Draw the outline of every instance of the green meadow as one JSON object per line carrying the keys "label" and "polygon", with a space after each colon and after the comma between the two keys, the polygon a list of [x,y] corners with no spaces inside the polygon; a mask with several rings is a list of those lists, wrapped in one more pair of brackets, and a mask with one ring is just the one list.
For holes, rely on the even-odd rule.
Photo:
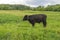
{"label": "green meadow", "polygon": [[[60,40],[60,12],[46,11],[29,11],[25,10],[27,11],[13,10],[0,10],[0,40]],[[32,25],[27,21],[23,21],[24,14],[25,15],[33,15],[34,14],[46,14],[47,16],[47,24],[46,28],[44,28],[42,23],[38,24],[37,22],[33,28]]]}

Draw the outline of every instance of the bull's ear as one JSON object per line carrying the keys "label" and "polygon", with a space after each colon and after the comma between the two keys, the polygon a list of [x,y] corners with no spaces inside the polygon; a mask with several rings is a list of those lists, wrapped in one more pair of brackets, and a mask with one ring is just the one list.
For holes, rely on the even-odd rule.
{"label": "bull's ear", "polygon": [[28,17],[28,15],[25,15],[25,17]]}
{"label": "bull's ear", "polygon": [[29,17],[28,15],[27,15],[24,16],[27,18],[28,21]]}
{"label": "bull's ear", "polygon": [[29,20],[29,16],[27,14],[27,20]]}

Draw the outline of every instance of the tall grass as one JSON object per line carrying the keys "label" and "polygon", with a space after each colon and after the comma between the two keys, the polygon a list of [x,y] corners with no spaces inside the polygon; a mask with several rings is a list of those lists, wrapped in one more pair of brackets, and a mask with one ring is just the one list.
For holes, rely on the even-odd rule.
{"label": "tall grass", "polygon": [[[56,12],[46,11],[26,11],[12,10],[0,10],[0,40],[60,40],[60,12]],[[39,23],[41,24],[36,23],[34,29],[32,26],[28,21],[23,21],[23,19],[24,15],[28,15],[37,14],[42,14],[42,13],[47,15],[47,26],[48,27],[44,28],[42,23]]]}

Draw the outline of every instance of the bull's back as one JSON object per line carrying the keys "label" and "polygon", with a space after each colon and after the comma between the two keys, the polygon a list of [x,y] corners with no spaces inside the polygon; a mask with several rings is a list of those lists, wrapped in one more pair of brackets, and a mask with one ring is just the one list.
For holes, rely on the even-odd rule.
{"label": "bull's back", "polygon": [[44,18],[48,17],[44,14],[35,14],[37,15],[31,15],[28,17],[32,18],[37,19],[41,18],[39,19]]}
{"label": "bull's back", "polygon": [[46,19],[46,15],[44,14],[39,14],[35,15],[31,15],[29,16],[30,20],[34,20],[36,22],[40,22]]}

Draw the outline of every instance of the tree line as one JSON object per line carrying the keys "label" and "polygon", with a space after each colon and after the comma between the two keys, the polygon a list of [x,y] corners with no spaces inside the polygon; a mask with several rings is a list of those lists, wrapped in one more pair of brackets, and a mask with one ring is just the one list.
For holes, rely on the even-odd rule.
{"label": "tree line", "polygon": [[0,10],[27,10],[40,11],[60,11],[60,4],[52,5],[48,5],[47,7],[41,6],[36,7],[32,7],[24,5],[14,5],[4,4],[0,4]]}
{"label": "tree line", "polygon": [[16,5],[4,4],[0,4],[0,10],[30,10],[32,9],[28,6],[24,5]]}
{"label": "tree line", "polygon": [[41,11],[60,11],[60,4],[55,4],[57,5],[48,5],[47,7],[41,6],[36,7],[38,8],[32,9],[36,11],[36,10]]}

